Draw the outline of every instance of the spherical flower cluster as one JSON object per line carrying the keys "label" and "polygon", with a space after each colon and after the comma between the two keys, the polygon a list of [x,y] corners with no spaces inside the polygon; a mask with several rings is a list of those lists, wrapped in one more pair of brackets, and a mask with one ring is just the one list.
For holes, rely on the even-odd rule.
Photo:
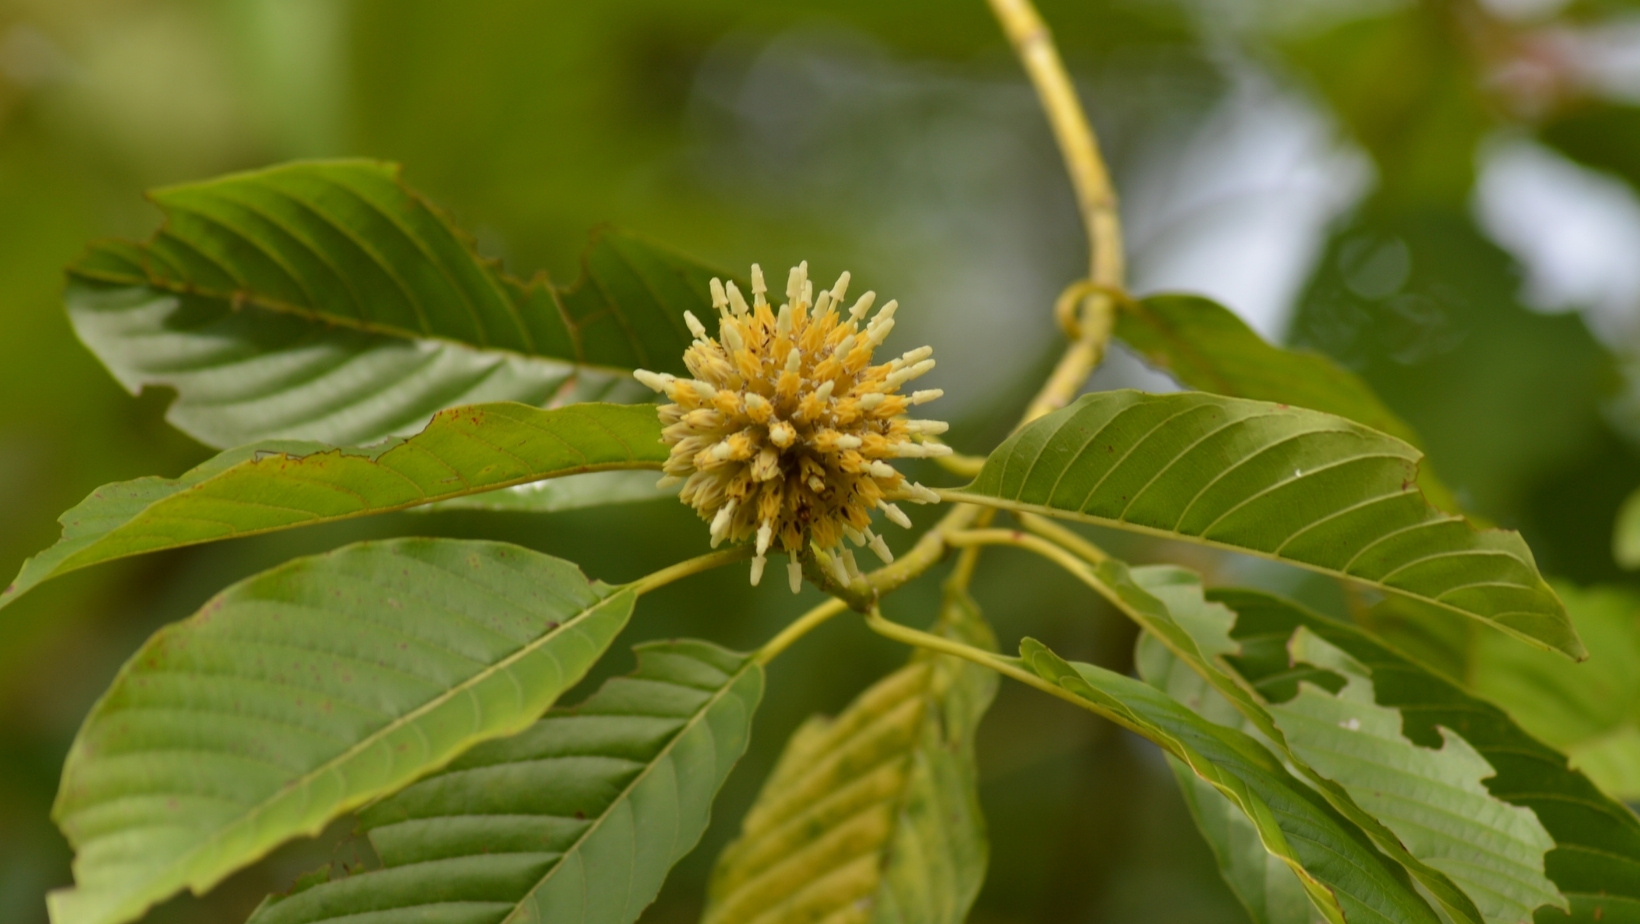
{"label": "spherical flower cluster", "polygon": [[760,267],[753,265],[751,305],[733,283],[711,280],[712,301],[720,314],[716,340],[691,313],[684,317],[696,339],[683,356],[693,380],[640,370],[634,376],[672,401],[660,408],[664,439],[671,447],[662,484],[683,482],[679,497],[710,523],[713,543],[756,540],[750,581],[759,583],[770,548],[777,547],[790,555],[789,576],[793,592],[801,588],[800,560],[811,546],[820,550],[838,581],[847,585],[858,572],[852,552],[843,547],[843,539],[871,548],[886,564],[893,559],[884,541],[870,530],[873,509],[905,528],[911,523],[894,501],[937,502],[934,492],[907,479],[890,464],[890,459],[947,455],[950,447],[923,439],[946,431],[945,422],[906,419],[906,409],[941,396],[939,389],[899,394],[901,386],[934,368],[927,346],[874,366],[873,353],[892,329],[897,302],[889,301],[866,323],[875,295],[869,291],[842,314],[849,273],[816,297],[804,262],[790,272],[784,304],[771,308]]}

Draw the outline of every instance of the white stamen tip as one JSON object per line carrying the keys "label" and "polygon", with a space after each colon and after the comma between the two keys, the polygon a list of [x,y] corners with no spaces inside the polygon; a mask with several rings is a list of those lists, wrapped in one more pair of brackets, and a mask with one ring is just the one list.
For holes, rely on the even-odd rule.
{"label": "white stamen tip", "polygon": [[792,331],[793,325],[791,314],[791,307],[789,303],[787,304],[782,304],[778,311],[776,322],[776,327],[777,333],[783,336],[789,335]]}
{"label": "white stamen tip", "polygon": [[766,554],[772,540],[773,532],[772,522],[766,520],[760,526],[757,533],[756,546],[758,558],[760,558]]}
{"label": "white stamen tip", "polygon": [[795,374],[800,371],[802,358],[800,350],[794,346],[789,354],[785,363],[785,372]]}
{"label": "white stamen tip", "polygon": [[862,533],[845,524],[842,528],[845,536],[857,546],[861,546],[865,544],[866,540]]}
{"label": "white stamen tip", "polygon": [[803,577],[801,565],[794,554],[790,559],[787,567],[790,590],[794,594],[798,594],[801,590]]}
{"label": "white stamen tip", "polygon": [[739,352],[745,350],[745,343],[735,324],[727,321],[719,326],[723,342],[734,351]]}
{"label": "white stamen tip", "polygon": [[732,280],[727,286],[730,308],[738,318],[745,315],[751,310],[738,288]]}
{"label": "white stamen tip", "polygon": [[949,431],[949,422],[934,420],[908,420],[906,424],[906,431],[910,434],[938,435]]}
{"label": "white stamen tip", "polygon": [[885,564],[892,564],[894,559],[892,553],[883,538],[879,535],[873,534],[869,534],[869,546],[873,552]]}
{"label": "white stamen tip", "polygon": [[689,311],[684,311],[684,319],[688,328],[697,339],[703,340],[707,339],[707,331],[703,324]]}
{"label": "white stamen tip", "polygon": [[804,280],[800,293],[800,302],[804,304],[813,304],[813,292],[812,281],[808,280]]}
{"label": "white stamen tip", "polygon": [[868,469],[869,474],[876,478],[888,479],[894,477],[898,474],[897,470],[887,463],[879,460],[875,460],[870,465]]}
{"label": "white stamen tip", "polygon": [[727,441],[721,441],[714,445],[711,452],[712,458],[718,461],[727,461],[732,453],[732,448]]}
{"label": "white stamen tip", "polygon": [[815,397],[822,402],[829,400],[832,394],[835,383],[831,380],[827,380],[820,385],[814,392]]}
{"label": "white stamen tip", "polygon": [[663,392],[670,383],[676,379],[673,375],[662,373],[657,373],[642,369],[636,369],[633,373],[634,378],[642,384],[657,392]]}
{"label": "white stamen tip", "polygon": [[851,308],[849,312],[850,321],[856,322],[868,312],[875,302],[876,294],[872,291],[868,291],[861,296]]}
{"label": "white stamen tip", "polygon": [[690,383],[699,397],[704,400],[712,400],[717,395],[717,389],[712,386],[708,383],[692,379]]}
{"label": "white stamen tip", "polygon": [[890,389],[897,388],[907,381],[921,376],[934,368],[936,360],[926,359],[908,367],[895,372],[887,377],[883,386]]}
{"label": "white stamen tip", "polygon": [[829,556],[829,564],[832,575],[840,585],[848,586],[851,582],[851,578],[837,550],[833,550]]}
{"label": "white stamen tip", "polygon": [[844,298],[851,280],[851,276],[849,272],[845,270],[840,275],[830,291],[831,298],[833,302],[841,303]]}
{"label": "white stamen tip", "polygon": [[783,449],[788,447],[796,440],[796,429],[784,421],[779,421],[769,427],[770,440],[778,447]]}
{"label": "white stamen tip", "polygon": [[834,352],[839,359],[845,358],[853,348],[857,340],[857,335],[851,334],[842,339],[838,344]]}
{"label": "white stamen tip", "polygon": [[714,547],[727,534],[735,505],[735,501],[731,501],[718,510],[711,523],[710,530]]}
{"label": "white stamen tip", "polygon": [[755,295],[760,295],[766,293],[767,289],[765,282],[764,275],[759,264],[754,263],[751,268],[752,278],[752,290]]}
{"label": "white stamen tip", "polygon": [[836,442],[837,447],[844,450],[850,450],[857,449],[862,445],[862,441],[860,437],[849,435],[839,436]]}
{"label": "white stamen tip", "polygon": [[746,393],[744,400],[746,407],[750,410],[757,410],[770,407],[769,402],[760,395],[753,393]]}
{"label": "white stamen tip", "polygon": [[941,498],[936,492],[916,482],[910,482],[905,488],[911,501],[919,503],[938,503]]}
{"label": "white stamen tip", "polygon": [[915,363],[928,358],[933,354],[932,346],[925,346],[906,352],[900,357],[901,361],[907,364]]}
{"label": "white stamen tip", "polygon": [[880,500],[878,505],[889,519],[897,525],[907,529],[911,528],[911,522],[908,516],[899,508],[895,504]]}
{"label": "white stamen tip", "polygon": [[659,490],[665,490],[679,485],[684,481],[681,477],[673,475],[664,475],[655,484],[655,488]]}
{"label": "white stamen tip", "polygon": [[729,304],[727,295],[722,281],[718,278],[714,277],[710,282],[710,288],[713,306],[721,310]]}
{"label": "white stamen tip", "polygon": [[850,582],[859,577],[860,573],[853,551],[848,549],[843,549],[840,556],[843,562],[846,571],[849,576]]}
{"label": "white stamen tip", "polygon": [[910,403],[914,405],[920,405],[939,398],[943,396],[943,389],[928,389],[913,392],[909,399]]}
{"label": "white stamen tip", "polygon": [[862,409],[869,410],[875,409],[882,404],[886,397],[883,393],[868,393],[863,395],[858,399],[859,405]]}
{"label": "white stamen tip", "polygon": [[898,458],[933,458],[946,456],[952,454],[953,450],[947,445],[936,443],[923,443],[901,442],[890,445],[890,451]]}
{"label": "white stamen tip", "polygon": [[756,586],[760,584],[766,563],[766,558],[761,555],[752,558],[750,576],[750,582],[752,586]]}
{"label": "white stamen tip", "polygon": [[874,348],[885,340],[894,327],[895,321],[891,318],[886,320],[874,320],[868,326],[865,333],[866,339]]}

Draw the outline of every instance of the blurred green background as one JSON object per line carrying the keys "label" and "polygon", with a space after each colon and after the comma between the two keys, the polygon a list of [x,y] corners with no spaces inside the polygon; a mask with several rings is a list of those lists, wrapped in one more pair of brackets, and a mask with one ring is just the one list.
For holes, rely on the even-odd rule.
{"label": "blurred green background", "polygon": [[[402,161],[410,183],[446,207],[512,270],[573,278],[587,230],[605,221],[633,228],[722,267],[782,267],[806,257],[822,279],[841,271],[905,304],[897,345],[934,344],[956,445],[983,453],[1003,434],[1057,350],[1049,308],[1086,253],[1067,185],[1034,98],[980,0],[690,0],[473,0],[0,0],[0,572],[56,538],[55,516],[103,482],[182,471],[209,453],[163,423],[168,394],[126,395],[76,341],[60,307],[61,267],[92,237],[145,235],[159,220],[143,189],[293,158],[358,155]],[[1363,374],[1425,438],[1435,463],[1471,511],[1525,532],[1546,572],[1577,583],[1633,583],[1610,559],[1615,506],[1640,480],[1640,382],[1629,373],[1640,324],[1640,11],[1619,0],[1041,0],[1096,121],[1123,196],[1135,292],[1185,288],[1217,296],[1269,337],[1325,351]],[[67,847],[48,820],[58,769],[80,719],[127,655],[158,625],[185,616],[223,585],[290,556],[402,531],[504,538],[578,560],[592,576],[623,581],[704,546],[705,531],[680,504],[554,514],[408,514],[153,556],[80,573],[0,612],[0,921],[44,922],[43,891],[69,883]],[[1005,687],[980,736],[982,783],[994,854],[975,922],[1236,922],[1246,918],[1221,884],[1155,749],[1099,720],[1017,687]],[[644,922],[694,920],[707,871],[791,729],[812,710],[836,710],[904,653],[841,619],[778,661],[752,749],[726,788],[705,842],[677,871]],[[1005,551],[985,558],[975,590],[1006,646],[1028,633],[1075,657],[1127,669],[1134,632],[1057,574]],[[753,592],[736,569],[670,588],[642,605],[631,639],[689,633],[752,647],[813,601],[769,586]],[[358,858],[344,821],[320,840],[289,846],[204,898],[182,897],[153,912],[152,922],[233,921],[307,867]],[[1344,612],[1338,592],[1274,567],[1128,541],[1118,547],[1136,561],[1181,554],[1215,580],[1263,583]],[[1095,382],[1167,389],[1168,382],[1118,353]],[[933,576],[893,601],[898,618],[926,619],[936,597]]]}

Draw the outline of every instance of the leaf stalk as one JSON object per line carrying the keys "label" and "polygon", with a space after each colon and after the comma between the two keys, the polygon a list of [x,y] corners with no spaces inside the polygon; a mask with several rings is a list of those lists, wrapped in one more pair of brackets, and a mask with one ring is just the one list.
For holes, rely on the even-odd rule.
{"label": "leaf stalk", "polygon": [[832,598],[808,611],[789,624],[760,648],[754,656],[754,660],[760,665],[766,665],[795,642],[836,615],[849,608],[847,603],[842,599]]}
{"label": "leaf stalk", "polygon": [[682,561],[642,577],[628,585],[636,593],[641,595],[681,579],[738,561],[750,558],[754,550],[751,545],[741,545],[729,549],[709,553]]}

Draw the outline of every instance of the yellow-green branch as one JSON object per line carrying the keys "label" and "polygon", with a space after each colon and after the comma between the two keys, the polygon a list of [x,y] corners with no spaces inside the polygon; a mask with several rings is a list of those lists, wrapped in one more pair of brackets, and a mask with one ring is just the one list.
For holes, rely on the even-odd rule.
{"label": "yellow-green branch", "polygon": [[686,577],[751,557],[754,550],[750,545],[744,545],[695,557],[661,569],[641,578],[629,585],[640,595]]}

